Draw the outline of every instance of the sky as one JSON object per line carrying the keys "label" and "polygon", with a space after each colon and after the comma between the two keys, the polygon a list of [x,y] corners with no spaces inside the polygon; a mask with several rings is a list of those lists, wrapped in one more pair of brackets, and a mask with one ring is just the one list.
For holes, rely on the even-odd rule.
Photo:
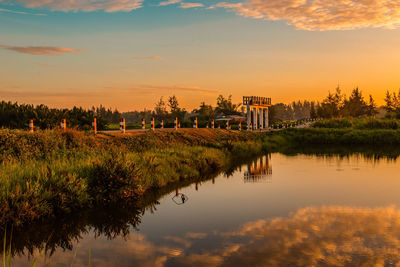
{"label": "sky", "polygon": [[232,96],[234,102],[241,102],[242,96],[249,95],[271,97],[273,103],[288,103],[295,100],[320,100],[339,85],[348,96],[357,85],[366,97],[371,93],[378,104],[382,104],[386,90],[397,91],[400,86],[400,0],[253,0],[231,1],[205,0],[0,0],[0,100],[34,104],[45,104],[52,107],[95,106],[101,104],[123,111],[138,109],[152,109],[160,97],[177,96],[181,105],[189,110],[198,107],[201,101],[215,105],[217,95]]}

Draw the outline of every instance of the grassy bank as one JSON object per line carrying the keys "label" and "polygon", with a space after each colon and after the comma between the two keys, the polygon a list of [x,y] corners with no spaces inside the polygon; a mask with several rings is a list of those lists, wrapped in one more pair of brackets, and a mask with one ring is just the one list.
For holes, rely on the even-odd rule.
{"label": "grassy bank", "polygon": [[289,147],[293,148],[305,146],[337,145],[348,146],[367,146],[371,147],[378,146],[382,147],[389,146],[395,146],[400,147],[400,130],[375,129],[375,130],[344,129],[316,128],[305,128],[301,129],[286,129],[282,131],[270,134],[265,138],[264,145],[270,150],[281,149],[285,147]]}
{"label": "grassy bank", "polygon": [[327,119],[316,122],[313,125],[314,128],[323,128],[342,129],[346,129],[369,130],[387,129],[394,130],[400,129],[400,120],[394,119],[390,119],[386,118],[382,119],[373,118],[367,117],[369,118],[351,118],[331,119]]}
{"label": "grassy bank", "polygon": [[137,201],[145,192],[155,188],[159,188],[181,180],[195,179],[228,168],[239,155],[261,153],[260,134],[232,132],[221,130],[209,130],[205,129],[194,131],[149,132],[139,135],[100,135],[96,137],[81,132],[73,131],[62,132],[56,131],[40,131],[32,134],[23,131],[2,129],[0,133],[0,222],[18,224],[69,213],[73,211],[123,201]]}

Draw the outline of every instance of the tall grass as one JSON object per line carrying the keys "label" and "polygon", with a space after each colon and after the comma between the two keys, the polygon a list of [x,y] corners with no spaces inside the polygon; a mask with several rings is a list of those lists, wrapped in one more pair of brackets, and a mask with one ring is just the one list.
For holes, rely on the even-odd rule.
{"label": "tall grass", "polygon": [[74,131],[61,132],[57,131],[39,131],[33,134],[21,131],[2,129],[0,133],[0,199],[0,223],[7,222],[18,224],[71,212],[75,210],[122,201],[135,201],[149,189],[162,187],[177,181],[199,177],[219,171],[230,163],[234,159],[233,155],[237,154],[261,151],[261,145],[257,145],[258,135],[246,133],[227,133],[227,131],[211,131],[147,133],[139,136],[101,136],[95,137]]}

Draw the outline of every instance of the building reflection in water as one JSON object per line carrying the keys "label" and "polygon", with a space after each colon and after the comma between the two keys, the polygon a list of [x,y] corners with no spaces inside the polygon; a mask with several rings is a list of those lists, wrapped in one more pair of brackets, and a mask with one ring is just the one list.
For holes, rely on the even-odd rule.
{"label": "building reflection in water", "polygon": [[252,183],[263,182],[272,183],[272,176],[271,155],[269,154],[257,159],[252,161],[251,163],[247,165],[247,170],[244,171],[244,182],[247,183]]}

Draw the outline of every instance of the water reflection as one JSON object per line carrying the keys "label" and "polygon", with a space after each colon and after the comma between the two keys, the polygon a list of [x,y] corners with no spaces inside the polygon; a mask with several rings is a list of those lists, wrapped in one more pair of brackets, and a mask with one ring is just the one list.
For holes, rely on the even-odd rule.
{"label": "water reflection", "polygon": [[[400,210],[394,207],[387,207],[370,209],[349,207],[308,207],[299,210],[287,218],[276,218],[269,220],[264,219],[246,223],[234,231],[230,232],[214,232],[203,236],[201,241],[197,238],[186,238],[191,247],[181,248],[183,252],[178,256],[170,259],[170,263],[188,266],[200,265],[205,266],[398,266],[400,262]],[[207,250],[205,245],[200,252],[190,248],[195,248],[199,242],[206,243],[221,244],[216,248]]]}
{"label": "water reflection", "polygon": [[272,171],[272,167],[270,162],[271,160],[271,155],[266,155],[254,160],[246,166],[247,168],[248,169],[244,171],[244,181],[245,183],[266,182],[272,182],[272,177],[271,179]]}
{"label": "water reflection", "polygon": [[[214,231],[210,232],[187,232],[180,236],[163,236],[161,242],[155,243],[150,241],[142,233],[131,233],[127,239],[118,238],[111,243],[103,236],[97,237],[91,235],[82,241],[83,245],[90,246],[93,253],[92,265],[97,266],[114,266],[117,261],[119,266],[398,266],[400,262],[400,210],[395,207],[365,208],[332,206],[328,207],[309,207],[300,209],[288,217],[279,217],[271,219],[262,219],[245,223],[233,231],[223,232]],[[73,256],[57,250],[53,256],[61,264],[70,264]],[[83,253],[78,255],[74,261],[77,266],[87,266],[88,260],[87,254]],[[19,260],[13,261],[18,266]],[[52,262],[47,258],[47,263]]]}
{"label": "water reflection", "polygon": [[[102,239],[107,240],[122,239],[124,242],[132,238],[142,241],[145,237],[135,232],[138,231],[144,215],[150,213],[155,213],[160,204],[159,199],[173,192],[175,197],[173,201],[179,205],[185,204],[190,198],[179,191],[194,184],[197,192],[202,182],[211,180],[214,185],[215,179],[219,174],[212,174],[197,180],[184,180],[176,183],[170,184],[160,189],[148,191],[138,202],[130,203],[119,203],[113,206],[101,207],[97,209],[84,210],[74,213],[73,216],[61,216],[29,224],[16,226],[0,225],[0,233],[8,233],[6,240],[7,245],[11,243],[11,254],[13,258],[13,266],[26,266],[28,262],[32,263],[39,254],[44,257],[42,263],[47,263],[51,258],[56,259],[57,263],[67,262],[72,260],[76,257],[71,254],[76,248],[90,240],[89,235],[94,238],[93,243],[97,243],[97,241]],[[250,159],[238,161],[223,172],[224,177],[228,177]],[[0,253],[3,254],[3,246],[0,246]],[[82,266],[74,260],[76,266]],[[94,250],[92,243],[89,247]],[[8,234],[12,231],[12,237]],[[71,253],[65,253],[65,251],[70,251]],[[176,253],[175,249],[172,254]],[[111,250],[116,253],[114,249]]]}
{"label": "water reflection", "polygon": [[[398,194],[400,180],[397,174],[399,164],[393,156],[383,160],[373,156],[358,154],[313,154],[291,155],[273,154],[233,166],[221,175],[197,180],[184,181],[147,193],[139,203],[128,203],[96,210],[83,211],[72,216],[62,217],[33,225],[14,228],[12,244],[13,266],[27,266],[44,246],[46,257],[40,257],[39,266],[48,263],[70,266],[73,259],[75,266],[88,266],[88,254],[91,249],[93,266],[310,266],[333,266],[390,265],[400,264],[400,208],[400,198]],[[183,205],[177,205],[170,199],[178,196]],[[272,181],[273,176],[274,184],[255,183],[261,181]],[[272,175],[272,160],[275,168]],[[182,195],[188,198],[182,202]]]}
{"label": "water reflection", "polygon": [[172,198],[172,199],[175,204],[180,205],[184,204],[189,200],[188,196],[187,196],[184,194],[179,192],[179,189],[176,189],[175,195]]}

